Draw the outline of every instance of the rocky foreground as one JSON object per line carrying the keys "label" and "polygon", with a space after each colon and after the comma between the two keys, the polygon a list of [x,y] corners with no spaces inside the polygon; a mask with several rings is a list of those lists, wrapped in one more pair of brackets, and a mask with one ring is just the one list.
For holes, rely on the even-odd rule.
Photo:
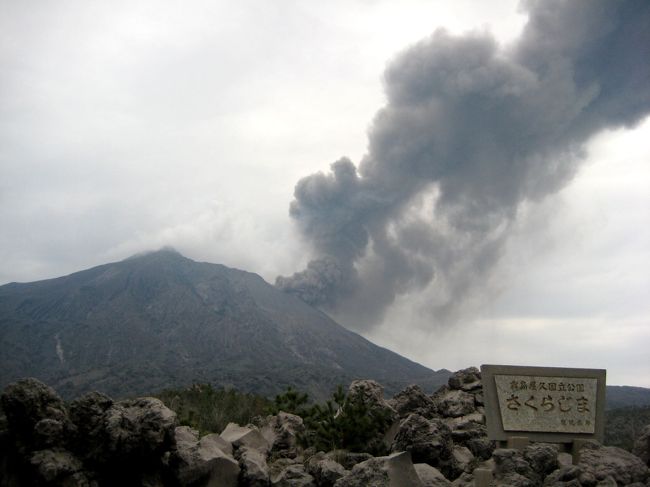
{"label": "rocky foreground", "polygon": [[19,486],[214,486],[351,487],[470,486],[474,485],[473,471],[478,467],[491,469],[494,485],[525,486],[650,486],[650,426],[646,427],[635,445],[634,454],[618,448],[589,443],[581,450],[579,463],[573,466],[570,454],[560,452],[557,445],[533,444],[522,450],[496,448],[486,435],[482,388],[478,369],[470,368],[453,374],[448,383],[432,396],[427,396],[416,386],[410,386],[389,400],[384,400],[381,386],[374,381],[355,381],[350,387],[348,397],[360,398],[372,408],[380,409],[392,417],[392,426],[380,439],[389,454],[380,457],[338,450],[325,452],[301,448],[297,439],[304,430],[303,418],[283,412],[260,420],[256,425],[239,426],[231,423],[219,434],[210,434],[199,438],[197,431],[178,424],[176,414],[155,398],[115,401],[100,393],[90,393],[66,405],[53,390],[35,379],[24,379],[8,386],[0,398],[5,417],[0,419],[0,487]]}

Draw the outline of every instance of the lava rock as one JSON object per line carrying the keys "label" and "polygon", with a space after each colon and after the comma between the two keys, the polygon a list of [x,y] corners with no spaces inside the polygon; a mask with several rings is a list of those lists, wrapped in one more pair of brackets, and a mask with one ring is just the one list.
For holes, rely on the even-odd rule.
{"label": "lava rock", "polygon": [[372,458],[353,467],[351,471],[335,483],[335,487],[365,487],[369,486],[378,487],[422,487],[423,485],[412,463],[410,454],[407,452],[400,452],[384,457],[380,457]]}
{"label": "lava rock", "polygon": [[448,380],[448,385],[453,390],[461,390],[466,392],[475,391],[482,388],[481,375],[480,371],[475,367],[471,367],[455,372]]}
{"label": "lava rock", "polygon": [[417,414],[410,414],[401,424],[390,451],[396,452],[401,451],[409,451],[415,463],[426,463],[444,471],[443,467],[448,463],[452,456],[453,443],[451,437],[451,432],[445,423],[439,419],[427,419]]}
{"label": "lava rock", "polygon": [[437,416],[437,410],[435,402],[431,398],[425,394],[419,386],[415,385],[410,385],[393,397],[388,403],[398,414],[400,418],[404,418],[413,413],[416,413],[426,418],[433,418]]}

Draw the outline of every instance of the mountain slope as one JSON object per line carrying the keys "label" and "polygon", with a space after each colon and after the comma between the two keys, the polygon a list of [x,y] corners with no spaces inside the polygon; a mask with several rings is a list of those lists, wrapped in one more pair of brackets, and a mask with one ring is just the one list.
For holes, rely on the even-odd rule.
{"label": "mountain slope", "polygon": [[270,285],[257,275],[215,264],[194,262],[171,250],[163,250],[78,272],[64,277],[25,284],[11,283],[0,288],[0,387],[21,376],[35,376],[51,384],[66,397],[90,390],[98,390],[119,396],[145,393],[166,387],[205,382],[268,395],[276,393],[289,385],[306,390],[316,397],[324,397],[338,383],[346,383],[355,378],[374,378],[391,391],[414,382],[429,390],[446,380],[449,371],[435,372],[374,344],[340,326],[323,313]]}

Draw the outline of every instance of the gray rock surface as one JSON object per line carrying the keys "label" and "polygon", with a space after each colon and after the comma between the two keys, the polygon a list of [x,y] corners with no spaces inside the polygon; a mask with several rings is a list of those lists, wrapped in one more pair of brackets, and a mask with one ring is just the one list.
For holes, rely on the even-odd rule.
{"label": "gray rock surface", "polygon": [[452,374],[448,380],[449,387],[454,390],[461,390],[466,392],[475,391],[482,388],[480,369],[474,367],[463,369]]}
{"label": "gray rock surface", "polygon": [[424,487],[451,487],[452,483],[444,477],[444,475],[436,468],[424,463],[418,463],[413,465]]}
{"label": "gray rock surface", "polygon": [[16,447],[22,451],[32,450],[42,447],[51,446],[53,441],[60,437],[67,431],[69,424],[67,412],[64,403],[52,388],[33,378],[27,378],[8,385],[0,397],[0,403],[6,417],[8,429],[16,442]]}
{"label": "gray rock surface", "polygon": [[393,397],[388,403],[398,414],[401,418],[405,418],[410,414],[415,413],[430,419],[437,416],[437,408],[435,403],[430,397],[425,394],[419,386],[415,385],[410,385]]}
{"label": "gray rock surface", "polygon": [[298,443],[298,436],[305,431],[303,420],[300,416],[280,411],[277,415],[267,417],[264,425],[260,428],[260,432],[268,444],[272,455],[275,456],[295,456]]}
{"label": "gray rock surface", "polygon": [[332,487],[338,479],[347,474],[347,470],[339,463],[330,458],[323,452],[319,452],[310,458],[309,458],[305,465],[308,472],[312,476],[319,487]]}
{"label": "gray rock surface", "polygon": [[496,449],[493,453],[493,457],[495,465],[495,477],[497,484],[506,485],[531,486],[540,484],[542,480],[524,457],[523,452],[513,449]]}
{"label": "gray rock surface", "polygon": [[115,404],[106,411],[104,420],[106,436],[106,443],[105,447],[108,453],[117,457],[144,458],[160,455],[169,445],[173,436],[177,421],[176,413],[169,409],[158,399],[148,397],[122,401]]}
{"label": "gray rock surface", "polygon": [[445,417],[458,417],[468,415],[476,411],[476,407],[474,395],[461,390],[450,390],[437,397],[436,403],[438,412]]}
{"label": "gray rock surface", "polygon": [[335,487],[364,487],[368,486],[379,487],[422,487],[422,483],[412,463],[410,454],[407,452],[400,452],[384,457],[375,457],[359,464],[355,465],[351,471],[335,483]]}
{"label": "gray rock surface", "polygon": [[646,464],[637,456],[625,450],[615,447],[599,446],[595,447],[591,446],[590,447],[581,449],[579,465],[583,470],[593,474],[598,481],[603,481],[610,477],[616,481],[620,485],[628,485],[637,482],[643,483],[647,482],[650,476],[650,472]]}
{"label": "gray rock surface", "polygon": [[217,487],[237,487],[238,479],[240,472],[239,464],[232,456],[225,453],[219,448],[219,442],[211,435],[199,439],[196,431],[186,426],[176,427],[174,433],[176,448],[169,455],[168,464],[175,478],[180,485],[207,485]]}
{"label": "gray rock surface", "polygon": [[391,449],[393,452],[406,451],[410,453],[415,463],[425,463],[438,468],[447,474],[446,470],[449,466],[452,458],[453,443],[451,437],[451,432],[442,419],[427,419],[417,414],[411,414],[401,422],[399,431],[396,436]]}
{"label": "gray rock surface", "polygon": [[452,458],[453,460],[452,465],[457,471],[454,477],[456,477],[464,472],[471,472],[477,463],[475,456],[472,453],[467,447],[455,445],[452,450]]}
{"label": "gray rock surface", "polygon": [[240,481],[244,486],[251,487],[265,487],[269,485],[270,479],[269,467],[268,467],[265,454],[256,449],[245,447],[241,447],[238,452],[239,456],[239,463],[241,468]]}
{"label": "gray rock surface", "polygon": [[[56,481],[64,481],[65,479],[81,472],[83,466],[81,461],[72,453],[68,451],[60,449],[51,450],[51,449],[37,451],[31,455],[30,461],[31,465],[36,469],[39,479],[47,483],[53,483]],[[80,480],[80,475],[76,477]]]}
{"label": "gray rock surface", "polygon": [[355,380],[349,385],[347,396],[347,401],[354,402],[356,399],[368,406],[370,410],[380,410],[397,420],[397,413],[391,406],[388,401],[384,399],[383,388],[380,384],[373,380]]}
{"label": "gray rock surface", "polygon": [[272,476],[271,481],[271,485],[275,487],[317,487],[314,478],[308,473],[303,465],[298,463],[290,464],[285,467],[278,473]]}
{"label": "gray rock surface", "polygon": [[229,423],[220,435],[223,439],[231,443],[236,448],[247,447],[257,449],[266,453],[269,449],[269,443],[255,426],[240,426],[234,423]]}

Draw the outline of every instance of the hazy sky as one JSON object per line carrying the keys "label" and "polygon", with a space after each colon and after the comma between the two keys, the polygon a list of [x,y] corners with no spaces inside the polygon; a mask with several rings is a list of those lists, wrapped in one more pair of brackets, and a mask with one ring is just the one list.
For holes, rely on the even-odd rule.
{"label": "hazy sky", "polygon": [[[533,75],[542,76],[539,32],[525,27],[529,13],[513,1],[273,1],[20,1],[0,1],[0,283],[51,278],[169,244],[192,259],[221,263],[261,274],[268,281],[302,271],[312,259],[340,257],[340,243],[315,227],[334,214],[314,204],[335,181],[329,165],[346,156],[350,161],[337,167],[362,190],[347,191],[331,210],[337,213],[352,193],[376,199],[384,187],[412,188],[379,214],[365,206],[354,215],[367,237],[348,260],[359,288],[353,299],[327,308],[341,322],[378,343],[435,369],[495,363],[608,368],[608,383],[650,387],[650,143],[650,121],[641,114],[648,99],[629,97],[615,110],[610,102],[629,79],[648,84],[648,42],[628,51],[647,64],[628,63],[623,70],[603,60],[598,82],[609,68],[599,92],[575,89],[569,102],[555,91],[559,80],[537,88]],[[457,147],[454,167],[467,167],[448,178],[420,175],[421,165],[394,165],[393,160],[413,160],[409,151],[423,139],[435,138],[432,164],[449,164],[437,138],[443,132]],[[505,107],[458,95],[460,84],[467,91],[506,92],[518,100]],[[568,116],[564,110],[575,98],[588,107],[591,99],[601,100],[590,117]],[[508,178],[519,168],[512,153],[523,154],[531,169],[517,179],[526,190],[518,191]],[[557,38],[589,39],[589,21],[581,29],[563,28]],[[390,156],[395,132],[407,149]],[[522,149],[520,126],[535,129]],[[525,116],[525,123],[510,126],[510,114]],[[609,80],[617,93],[609,95],[605,87]],[[581,74],[598,70],[581,64]],[[462,151],[474,146],[480,157]],[[547,21],[563,26],[563,16]]]}

